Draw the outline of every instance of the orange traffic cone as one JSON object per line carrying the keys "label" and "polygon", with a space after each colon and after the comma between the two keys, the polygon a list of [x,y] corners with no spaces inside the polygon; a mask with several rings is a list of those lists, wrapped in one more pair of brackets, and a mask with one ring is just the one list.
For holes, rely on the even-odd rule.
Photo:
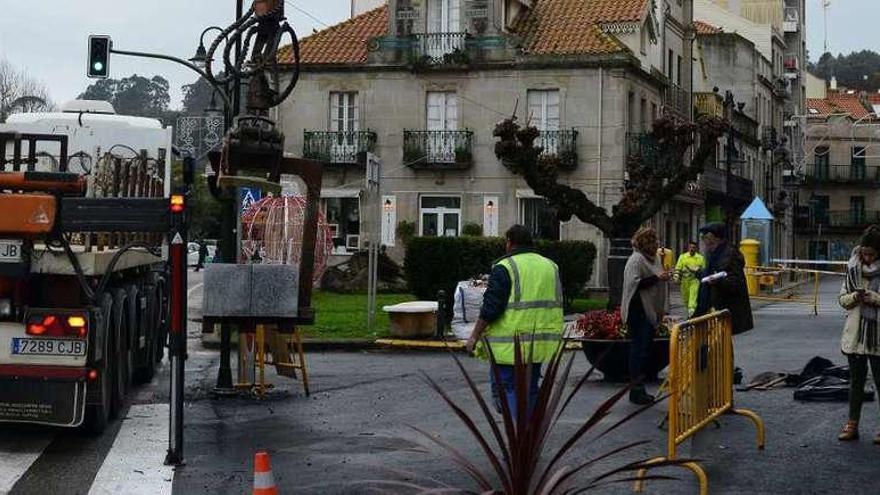
{"label": "orange traffic cone", "polygon": [[253,495],[279,495],[274,481],[274,477],[272,471],[270,457],[268,453],[264,451],[260,451],[255,454],[255,459]]}

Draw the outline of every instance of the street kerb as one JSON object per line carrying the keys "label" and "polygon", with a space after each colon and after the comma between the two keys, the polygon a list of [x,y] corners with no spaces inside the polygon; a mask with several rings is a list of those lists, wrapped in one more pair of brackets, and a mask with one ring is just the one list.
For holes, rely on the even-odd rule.
{"label": "street kerb", "polygon": [[[666,456],[652,459],[649,464],[676,459],[678,445],[724,414],[735,414],[745,416],[752,420],[756,426],[758,448],[763,450],[765,440],[763,420],[755,413],[744,409],[735,409],[733,403],[733,356],[732,325],[729,311],[724,310],[683,322],[674,326],[670,338],[670,359],[668,381],[670,395],[668,403],[668,432]],[[696,462],[682,464],[698,477],[701,495],[708,494],[708,479],[704,470]],[[635,491],[641,491],[644,483],[640,480],[636,482]],[[645,476],[645,469],[639,472],[639,478]]]}

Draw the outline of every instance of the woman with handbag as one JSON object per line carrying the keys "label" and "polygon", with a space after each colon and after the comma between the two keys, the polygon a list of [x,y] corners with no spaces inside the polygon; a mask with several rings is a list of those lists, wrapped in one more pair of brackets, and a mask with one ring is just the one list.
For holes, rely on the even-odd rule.
{"label": "woman with handbag", "polygon": [[[847,357],[850,369],[849,418],[838,438],[842,441],[850,441],[859,438],[858,428],[864,396],[864,391],[869,365],[872,370],[875,384],[880,383],[880,261],[877,256],[880,252],[880,227],[871,224],[864,232],[848,263],[846,277],[840,292],[839,301],[842,307],[847,310],[847,316],[842,335],[841,350]],[[875,444],[880,445],[880,433],[874,439]]]}

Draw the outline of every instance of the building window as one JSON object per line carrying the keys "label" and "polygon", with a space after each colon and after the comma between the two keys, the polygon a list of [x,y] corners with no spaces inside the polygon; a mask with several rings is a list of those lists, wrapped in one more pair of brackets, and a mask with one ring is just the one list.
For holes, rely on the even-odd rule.
{"label": "building window", "polygon": [[461,225],[461,198],[450,196],[421,196],[420,201],[420,234],[423,236],[440,236],[455,237],[459,235]]}
{"label": "building window", "polygon": [[851,158],[851,168],[850,172],[852,180],[864,180],[866,177],[865,154],[865,148],[862,146],[853,146],[851,150],[852,151]]}
{"label": "building window", "polygon": [[456,33],[461,31],[460,20],[460,0],[428,0],[428,17],[427,21],[428,33]]}
{"label": "building window", "polygon": [[651,105],[651,118],[652,122],[658,119],[658,107],[656,103],[652,102]]}
{"label": "building window", "polygon": [[427,118],[427,130],[433,131],[454,130],[458,130],[458,100],[455,92],[428,92],[426,112]]}
{"label": "building window", "polygon": [[850,196],[850,210],[852,217],[852,222],[854,226],[859,226],[866,222],[865,203],[865,196]]}
{"label": "building window", "polygon": [[355,197],[345,197],[341,198],[326,198],[322,200],[323,209],[333,237],[333,254],[349,254],[358,250],[360,246],[360,228],[359,199]]}
{"label": "building window", "polygon": [[627,110],[628,126],[630,131],[636,131],[637,119],[635,115],[636,110],[635,101],[635,93],[633,91],[628,92],[627,105]]}
{"label": "building window", "polygon": [[534,239],[539,240],[559,240],[560,236],[560,224],[556,209],[550,206],[548,202],[542,198],[522,198],[520,201],[520,223],[530,230]]}
{"label": "building window", "polygon": [[814,155],[814,166],[815,168],[814,173],[816,178],[820,180],[828,180],[830,170],[829,161],[829,148],[826,146],[820,146],[815,148]]}
{"label": "building window", "polygon": [[682,84],[682,74],[683,70],[682,65],[682,58],[681,56],[677,56],[677,77],[676,82],[680,87]]}
{"label": "building window", "polygon": [[648,128],[649,124],[649,117],[647,113],[647,101],[645,98],[641,98],[640,103],[640,112],[639,116],[640,120],[640,129],[642,132],[646,132]]}
{"label": "building window", "polygon": [[330,92],[330,115],[329,130],[335,132],[355,132],[359,130],[359,112],[356,92]]}
{"label": "building window", "polygon": [[642,26],[640,32],[640,51],[643,56],[647,53],[648,37],[648,20]]}
{"label": "building window", "polygon": [[559,90],[554,89],[552,90],[531,90],[527,91],[528,109],[529,113],[528,118],[530,124],[535,126],[540,131],[554,131],[559,130],[560,122],[560,97]]}
{"label": "building window", "polygon": [[673,71],[674,53],[672,49],[668,50],[667,71],[667,77],[670,82],[673,80]]}
{"label": "building window", "polygon": [[330,92],[330,109],[329,130],[336,133],[330,148],[331,160],[335,162],[345,162],[357,154],[357,138],[355,134],[359,129],[359,113],[357,92]]}

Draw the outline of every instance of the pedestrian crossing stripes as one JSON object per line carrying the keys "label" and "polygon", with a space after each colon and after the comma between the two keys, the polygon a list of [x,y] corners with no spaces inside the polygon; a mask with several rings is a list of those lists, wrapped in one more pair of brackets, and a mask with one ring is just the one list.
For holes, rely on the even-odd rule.
{"label": "pedestrian crossing stripes", "polygon": [[168,404],[145,404],[131,407],[102,466],[97,474],[88,495],[171,495],[173,467],[164,465],[164,459],[168,445],[169,424],[168,420],[169,408]]}
{"label": "pedestrian crossing stripes", "polygon": [[[174,469],[163,464],[168,444],[168,404],[131,405],[114,440],[90,486],[82,487],[67,487],[62,493],[87,493],[91,495],[171,495]],[[4,425],[0,438],[0,495],[15,495],[17,482],[27,474],[28,478],[41,475],[28,471],[37,468],[35,464],[63,430],[27,426],[12,429],[9,425]]]}

